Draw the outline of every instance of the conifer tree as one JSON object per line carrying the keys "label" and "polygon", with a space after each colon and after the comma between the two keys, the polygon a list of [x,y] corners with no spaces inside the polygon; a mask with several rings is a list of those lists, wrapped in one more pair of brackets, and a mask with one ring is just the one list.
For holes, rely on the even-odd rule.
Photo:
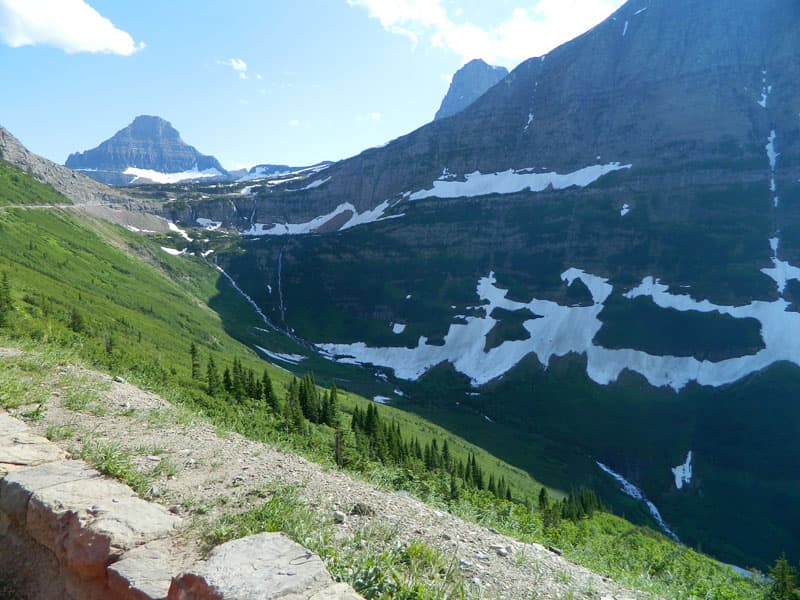
{"label": "conifer tree", "polygon": [[192,380],[198,380],[200,376],[200,362],[199,355],[197,347],[193,341],[190,346],[191,373]]}
{"label": "conifer tree", "polygon": [[451,463],[452,459],[449,448],[448,441],[445,439],[442,446],[442,463],[445,468],[451,471]]}
{"label": "conifer tree", "polygon": [[450,486],[449,493],[450,499],[454,501],[459,499],[460,493],[458,483],[455,474],[451,472],[450,481]]}
{"label": "conifer tree", "polygon": [[541,486],[538,497],[538,509],[541,511],[546,511],[549,507],[550,502],[548,493],[545,487]]}
{"label": "conifer tree", "polygon": [[275,412],[279,412],[279,408],[278,399],[274,391],[270,377],[266,368],[265,368],[262,375],[261,387],[264,398],[268,406]]}
{"label": "conifer tree", "polygon": [[798,574],[796,570],[790,566],[786,558],[785,554],[782,554],[773,567],[769,568],[769,573],[772,583],[769,588],[766,596],[766,600],[796,600],[800,599],[800,591],[797,590],[798,578]]}
{"label": "conifer tree", "polygon": [[10,285],[7,272],[3,272],[2,276],[0,279],[0,326],[5,326],[8,322],[10,313],[13,307],[11,297]]}
{"label": "conifer tree", "polygon": [[222,380],[222,384],[226,392],[230,394],[233,389],[233,383],[230,369],[226,366],[223,372]]}
{"label": "conifer tree", "polygon": [[207,365],[207,390],[209,396],[216,397],[220,392],[221,384],[219,374],[212,355],[209,358]]}
{"label": "conifer tree", "polygon": [[338,427],[339,421],[338,391],[335,384],[332,385],[328,393],[328,404],[325,422],[328,425],[332,427]]}

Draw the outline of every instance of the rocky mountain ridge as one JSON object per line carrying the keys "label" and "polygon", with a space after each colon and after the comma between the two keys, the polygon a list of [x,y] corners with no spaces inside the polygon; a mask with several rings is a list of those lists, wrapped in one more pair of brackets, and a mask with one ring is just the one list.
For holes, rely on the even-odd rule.
{"label": "rocky mountain ridge", "polygon": [[83,174],[74,171],[43,158],[30,152],[9,132],[0,126],[0,159],[4,160],[18,168],[30,174],[38,180],[51,186],[76,204],[109,204],[130,206],[134,203],[133,199],[119,191],[97,182]]}
{"label": "rocky mountain ridge", "polygon": [[448,91],[435,115],[434,120],[446,118],[461,111],[470,105],[488,90],[509,74],[506,67],[492,66],[480,59],[474,59],[461,67],[453,76]]}

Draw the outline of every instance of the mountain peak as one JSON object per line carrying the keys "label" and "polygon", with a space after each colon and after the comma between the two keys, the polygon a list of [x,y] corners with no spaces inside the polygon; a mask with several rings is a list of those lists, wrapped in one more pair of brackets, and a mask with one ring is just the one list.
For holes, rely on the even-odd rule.
{"label": "mountain peak", "polygon": [[481,59],[473,59],[461,67],[454,75],[447,94],[435,116],[435,121],[460,112],[467,107],[509,73],[505,67],[490,65]]}
{"label": "mountain peak", "polygon": [[118,131],[110,138],[91,150],[71,154],[65,163],[67,167],[85,172],[92,177],[102,182],[114,184],[128,184],[138,179],[158,181],[158,175],[187,173],[186,179],[194,178],[191,174],[206,171],[205,176],[222,175],[226,172],[215,157],[203,154],[182,140],[180,134],[169,121],[155,115],[139,115],[126,127]]}
{"label": "mountain peak", "polygon": [[170,122],[158,116],[150,115],[140,115],[134,118],[132,123],[121,131],[130,130],[134,135],[145,136],[156,136],[168,139],[176,140],[180,140],[180,135]]}

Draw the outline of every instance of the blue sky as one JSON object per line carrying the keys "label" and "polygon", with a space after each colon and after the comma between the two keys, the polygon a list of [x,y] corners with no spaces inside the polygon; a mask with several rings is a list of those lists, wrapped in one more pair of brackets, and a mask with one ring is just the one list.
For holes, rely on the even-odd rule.
{"label": "blue sky", "polygon": [[3,82],[0,98],[0,122],[33,151],[62,164],[70,152],[92,148],[141,114],[156,114],[170,121],[181,132],[183,139],[204,153],[213,154],[229,169],[265,162],[297,165],[344,158],[409,132],[431,120],[448,87],[450,76],[467,60],[478,57],[511,69],[528,57],[541,55],[599,22],[621,5],[623,0],[331,0],[201,2],[184,0],[0,0],[0,66]]}

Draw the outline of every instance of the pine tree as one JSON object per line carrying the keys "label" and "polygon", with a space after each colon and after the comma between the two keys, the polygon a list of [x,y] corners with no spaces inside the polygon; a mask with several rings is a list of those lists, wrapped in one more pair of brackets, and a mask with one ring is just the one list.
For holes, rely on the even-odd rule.
{"label": "pine tree", "polygon": [[0,327],[8,324],[9,316],[13,308],[11,297],[10,285],[7,272],[3,272],[2,277],[0,280]]}
{"label": "pine tree", "polygon": [[362,414],[360,409],[357,405],[353,410],[351,422],[351,430],[355,432],[363,430],[363,425]]}
{"label": "pine tree", "polygon": [[197,347],[193,341],[190,346],[191,373],[191,376],[193,380],[199,379],[200,373],[200,362],[199,355]]}
{"label": "pine tree", "polygon": [[549,495],[545,487],[541,486],[538,497],[538,509],[543,512],[547,510],[550,504]]}
{"label": "pine tree", "polygon": [[226,366],[223,373],[222,380],[222,384],[224,388],[227,393],[231,393],[233,389],[233,383],[230,369]]}
{"label": "pine tree", "polygon": [[262,380],[261,387],[264,398],[267,404],[275,413],[279,413],[279,405],[277,396],[274,391],[271,380],[267,370],[265,368],[262,375]]}
{"label": "pine tree", "polygon": [[455,474],[451,472],[450,481],[450,486],[449,493],[450,499],[454,501],[459,499],[460,493],[458,483]]}
{"label": "pine tree", "polygon": [[790,566],[786,558],[785,554],[782,554],[773,567],[769,568],[769,573],[772,583],[766,595],[766,600],[796,600],[800,598],[800,591],[797,590],[798,576],[797,570]]}
{"label": "pine tree", "polygon": [[326,424],[332,427],[338,427],[340,419],[339,412],[338,391],[334,383],[328,393],[328,404],[325,424]]}
{"label": "pine tree", "polygon": [[208,395],[215,397],[220,393],[221,384],[218,370],[214,361],[213,356],[209,356],[207,367],[207,389]]}
{"label": "pine tree", "polygon": [[343,453],[343,435],[341,430],[337,427],[335,432],[334,441],[334,449],[335,461],[338,467],[341,468],[344,466]]}

